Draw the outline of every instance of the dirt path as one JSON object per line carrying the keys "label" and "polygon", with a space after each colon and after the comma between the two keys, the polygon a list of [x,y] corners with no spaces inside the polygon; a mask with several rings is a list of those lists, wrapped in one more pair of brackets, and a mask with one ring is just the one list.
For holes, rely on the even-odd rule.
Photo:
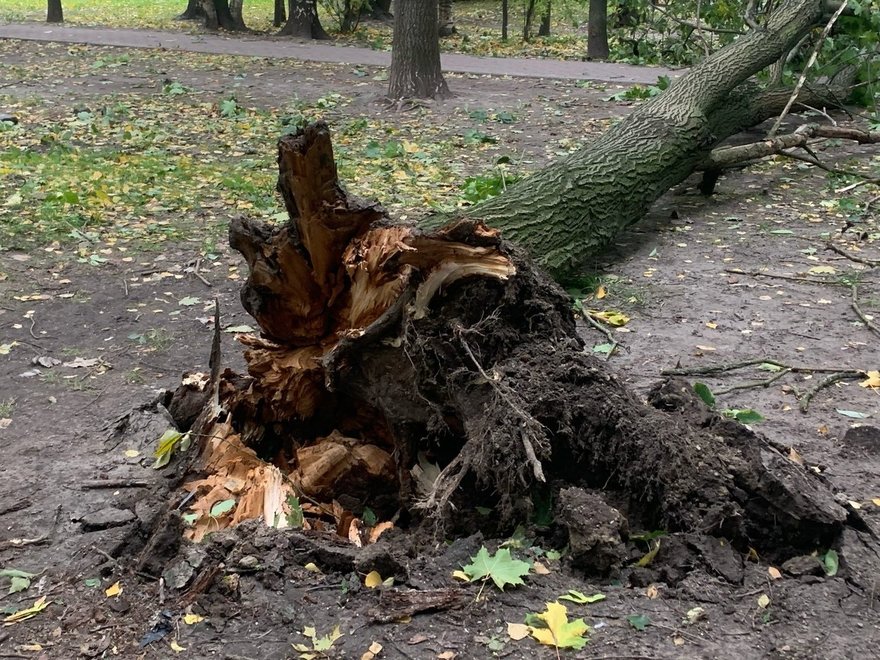
{"label": "dirt path", "polygon": [[[63,27],[35,23],[0,25],[0,38],[139,48],[154,48],[213,54],[243,55],[257,57],[286,58],[308,61],[390,66],[390,52],[345,46],[338,46],[312,41],[261,36],[236,37],[214,34],[197,35],[165,31],[105,28]],[[670,69],[601,62],[581,62],[541,59],[493,58],[447,53],[442,56],[443,70],[450,72],[539,78],[649,84],[655,82],[660,75],[674,77],[682,73]]]}

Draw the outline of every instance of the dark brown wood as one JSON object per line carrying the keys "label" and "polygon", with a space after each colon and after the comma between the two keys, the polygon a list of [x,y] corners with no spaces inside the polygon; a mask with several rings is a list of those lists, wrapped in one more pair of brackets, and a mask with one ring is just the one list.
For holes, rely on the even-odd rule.
{"label": "dark brown wood", "polygon": [[52,23],[60,23],[64,21],[63,14],[62,0],[48,0],[47,15],[47,22]]}
{"label": "dark brown wood", "polygon": [[449,96],[449,90],[441,71],[438,26],[438,0],[408,0],[395,6],[395,17],[391,66],[389,74],[389,89],[388,96],[393,99],[412,98],[432,98]]}
{"label": "dark brown wood", "polygon": [[609,51],[607,31],[607,10],[608,0],[589,0],[588,33],[587,54],[589,58],[598,59],[607,59],[609,55]]}
{"label": "dark brown wood", "polygon": [[288,0],[288,16],[287,21],[278,35],[320,40],[330,39],[320,22],[317,10],[317,0]]}

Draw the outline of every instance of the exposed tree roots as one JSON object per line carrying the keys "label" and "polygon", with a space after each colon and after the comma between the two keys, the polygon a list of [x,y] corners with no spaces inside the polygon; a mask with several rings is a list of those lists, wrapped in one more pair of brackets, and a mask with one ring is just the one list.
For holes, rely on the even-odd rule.
{"label": "exposed tree roots", "polygon": [[[202,440],[200,478],[191,480],[190,537],[260,516],[268,525],[331,529],[358,544],[374,541],[383,527],[371,518],[436,529],[471,518],[474,506],[493,506],[502,526],[528,520],[538,502],[556,501],[557,520],[570,540],[583,539],[590,522],[573,513],[575,501],[591,516],[602,511],[609,535],[625,539],[627,528],[694,532],[725,537],[736,547],[784,557],[833,546],[855,514],[836,501],[827,483],[759,435],[708,410],[684,382],[672,379],[655,388],[646,404],[629,392],[604,364],[582,349],[569,298],[522,253],[485,226],[463,218],[431,234],[389,222],[380,207],[348,197],[337,182],[328,129],[320,123],[281,140],[279,186],[292,220],[282,228],[240,221],[231,228],[231,244],[244,255],[251,269],[241,299],[262,330],[261,336],[242,336],[249,376],[224,372],[219,383],[219,414],[210,402],[194,430]],[[599,561],[599,552],[582,552],[582,562]]]}

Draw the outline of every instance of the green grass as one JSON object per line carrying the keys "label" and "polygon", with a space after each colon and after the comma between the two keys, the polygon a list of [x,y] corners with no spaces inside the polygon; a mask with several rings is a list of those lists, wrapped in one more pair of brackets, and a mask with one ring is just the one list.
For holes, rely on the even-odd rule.
{"label": "green grass", "polygon": [[[350,98],[336,92],[309,100],[279,99],[277,109],[258,108],[224,94],[201,92],[172,81],[155,83],[138,93],[115,93],[71,103],[0,95],[0,106],[22,118],[20,125],[0,124],[0,249],[32,249],[54,245],[56,252],[72,252],[81,261],[97,266],[130,250],[161,250],[170,241],[188,240],[207,245],[217,241],[233,215],[241,214],[268,219],[283,220],[283,208],[275,192],[275,145],[278,137],[306,118],[324,117],[334,126],[334,144],[341,178],[354,194],[381,201],[392,213],[434,208],[448,210],[458,203],[464,170],[475,167],[484,168],[503,145],[471,142],[445,134],[443,126],[422,120],[423,111],[378,117],[349,112]],[[139,77],[155,68],[167,77],[180,69],[181,63],[166,53],[45,44],[35,61],[16,65],[16,74],[36,84],[52,81],[58,66],[71,76],[101,79],[106,67],[116,67],[121,75]],[[188,69],[227,75],[232,72],[256,75],[275,64],[266,60],[189,54],[185,64]],[[14,45],[0,42],[0,54]]]}

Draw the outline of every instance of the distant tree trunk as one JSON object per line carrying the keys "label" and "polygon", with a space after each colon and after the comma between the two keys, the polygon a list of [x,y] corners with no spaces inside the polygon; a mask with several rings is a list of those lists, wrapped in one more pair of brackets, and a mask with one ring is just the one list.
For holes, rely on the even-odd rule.
{"label": "distant tree trunk", "polygon": [[450,36],[456,33],[457,31],[454,24],[453,11],[453,0],[439,0],[439,36],[442,37]]}
{"label": "distant tree trunk", "polygon": [[63,22],[63,15],[62,0],[48,0],[47,17],[47,22],[52,23],[59,23]]}
{"label": "distant tree trunk", "polygon": [[535,10],[537,0],[528,0],[525,9],[523,28],[523,40],[526,42],[530,41],[531,35],[531,28]]}
{"label": "distant tree trunk", "polygon": [[607,0],[590,0],[589,6],[588,27],[588,44],[587,53],[588,57],[598,59],[607,59],[609,52],[607,33]]}
{"label": "distant tree trunk", "polygon": [[285,23],[286,19],[285,0],[274,0],[274,12],[273,23],[274,27],[281,27]]}
{"label": "distant tree trunk", "polygon": [[395,5],[395,16],[389,90],[389,97],[394,99],[407,98],[425,98],[444,97],[449,95],[449,90],[441,72],[438,26],[438,0],[405,0]]}
{"label": "distant tree trunk", "polygon": [[244,0],[228,0],[230,13],[234,31],[247,31],[247,27],[244,22],[243,15],[243,4]]}
{"label": "distant tree trunk", "polygon": [[391,0],[372,0],[369,3],[365,3],[362,7],[362,14],[366,15],[375,20],[381,20],[385,21],[393,18],[391,11]]}
{"label": "distant tree trunk", "polygon": [[280,35],[291,36],[308,39],[330,39],[328,35],[321,25],[318,17],[316,0],[288,0],[288,18],[286,23],[279,33]]}
{"label": "distant tree trunk", "polygon": [[508,0],[502,0],[502,41],[508,41],[509,15],[509,4]]}
{"label": "distant tree trunk", "polygon": [[202,9],[205,17],[205,27],[209,30],[216,30],[220,28],[230,31],[237,31],[244,28],[242,23],[241,28],[237,23],[232,14],[228,0],[200,0]]}
{"label": "distant tree trunk", "polygon": [[205,14],[201,4],[200,0],[188,0],[186,10],[175,18],[178,20],[202,20],[205,18]]}
{"label": "distant tree trunk", "polygon": [[544,11],[541,18],[541,23],[539,27],[538,36],[550,36],[551,32],[551,0],[547,0]]}

